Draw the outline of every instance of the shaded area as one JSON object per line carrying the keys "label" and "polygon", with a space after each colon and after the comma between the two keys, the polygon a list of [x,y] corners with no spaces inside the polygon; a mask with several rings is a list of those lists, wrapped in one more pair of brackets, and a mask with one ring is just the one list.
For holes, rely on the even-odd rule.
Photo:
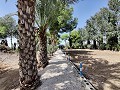
{"label": "shaded area", "polygon": [[18,69],[13,70],[11,69],[7,69],[4,67],[0,67],[0,90],[10,90],[14,88],[14,89],[18,87],[19,85],[19,74]]}
{"label": "shaded area", "polygon": [[93,55],[91,53],[92,51],[81,50],[77,50],[73,49],[74,50],[71,49],[69,49],[62,52],[66,52],[66,54],[70,54],[70,55],[74,56],[78,54],[82,54]]}
{"label": "shaded area", "polygon": [[63,57],[65,57],[62,53],[61,51],[57,51],[49,62],[49,65],[41,71],[39,71],[39,73],[41,76],[42,85],[36,90],[85,90],[83,89],[82,89],[80,80],[77,79],[74,74],[73,71],[70,66],[68,66],[66,59]]}
{"label": "shaded area", "polygon": [[106,84],[110,86],[109,87],[108,90],[120,90],[120,82],[119,84],[120,80],[120,64],[119,60],[118,62],[113,64],[109,64],[109,61],[102,58],[93,58],[92,54],[93,55],[95,55],[91,53],[94,51],[78,50],[80,51],[76,50],[68,50],[70,51],[66,51],[68,55],[69,54],[71,57],[71,61],[75,63],[77,65],[79,65],[80,62],[83,62],[83,71],[85,75],[85,77],[91,80],[92,80],[92,82],[98,90],[106,90],[108,89],[104,89],[104,85]]}

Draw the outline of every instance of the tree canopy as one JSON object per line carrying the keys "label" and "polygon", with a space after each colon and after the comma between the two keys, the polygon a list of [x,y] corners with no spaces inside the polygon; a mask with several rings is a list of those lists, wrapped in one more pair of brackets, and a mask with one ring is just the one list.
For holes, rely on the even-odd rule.
{"label": "tree canopy", "polygon": [[3,16],[5,17],[0,17],[0,37],[2,38],[6,38],[7,36],[11,36],[11,34],[14,35],[18,34],[17,33],[17,29],[16,22],[12,17],[12,15],[11,17],[8,13],[8,15]]}

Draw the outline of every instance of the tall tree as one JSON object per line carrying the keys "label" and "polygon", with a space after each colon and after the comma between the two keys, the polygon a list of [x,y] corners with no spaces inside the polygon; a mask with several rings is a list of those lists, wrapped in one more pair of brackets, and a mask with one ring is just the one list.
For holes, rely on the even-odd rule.
{"label": "tall tree", "polygon": [[119,27],[120,17],[120,0],[109,0],[108,4],[109,8],[115,15],[115,16],[117,19],[115,23],[115,28],[117,33],[119,44],[120,42],[120,31]]}
{"label": "tall tree", "polygon": [[20,82],[20,90],[35,90],[35,89],[40,83],[40,82],[37,69],[36,51],[35,32],[34,29],[35,11],[35,6],[36,0],[18,0],[18,6],[17,4],[18,10],[18,26],[19,42],[19,66]]}
{"label": "tall tree", "polygon": [[[56,35],[58,38],[59,34],[58,33],[70,32],[71,31],[75,28],[76,28],[77,24],[77,18],[73,18],[72,14],[73,10],[73,8],[71,7],[64,7],[66,8],[60,11],[60,15],[58,16],[57,21],[53,24],[50,25],[51,29],[50,27],[50,32],[53,36],[53,38],[54,40]],[[55,46],[54,44],[53,46]]]}
{"label": "tall tree", "polygon": [[46,31],[51,23],[56,19],[56,16],[54,15],[58,14],[56,12],[58,9],[57,5],[59,6],[57,1],[55,0],[50,0],[52,1],[48,0],[37,0],[36,5],[36,23],[39,28],[38,32],[37,35],[38,33],[39,47],[39,56],[38,54],[39,58],[39,67],[43,67],[43,68],[48,64],[47,57],[47,40]]}
{"label": "tall tree", "polygon": [[0,38],[3,38],[7,37],[6,32],[6,27],[4,26],[0,26]]}
{"label": "tall tree", "polygon": [[81,41],[80,32],[79,30],[75,30],[71,31],[70,35],[72,44],[72,48],[79,48],[80,46]]}
{"label": "tall tree", "polygon": [[[11,48],[13,44],[12,43],[12,37],[16,34],[17,34],[16,21],[15,22],[14,18],[11,18],[13,17],[9,15],[11,14],[9,14],[5,15],[5,16],[0,18],[0,26],[5,27],[7,28],[4,28],[4,33],[2,37],[4,38],[9,37],[10,37],[11,41]],[[3,29],[2,28],[2,30],[3,30]],[[2,33],[3,33],[3,32],[2,31]],[[15,32],[16,32],[16,33],[15,34]],[[1,33],[1,35],[2,35],[2,34]]]}
{"label": "tall tree", "polygon": [[61,15],[61,12],[59,11],[63,11],[63,15],[65,11],[64,8],[65,10],[64,6],[65,7],[70,3],[72,3],[78,0],[37,0],[36,7],[36,24],[37,24],[39,28],[38,32],[39,42],[39,49],[40,53],[39,54],[40,58],[39,62],[40,61],[39,65],[40,67],[44,67],[48,64],[47,57],[47,43],[46,30],[51,27],[51,25],[55,23],[60,15]]}

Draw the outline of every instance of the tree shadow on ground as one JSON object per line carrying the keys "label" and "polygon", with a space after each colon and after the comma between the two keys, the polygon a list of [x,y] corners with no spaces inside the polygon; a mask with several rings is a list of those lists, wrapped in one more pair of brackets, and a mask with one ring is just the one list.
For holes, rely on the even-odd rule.
{"label": "tree shadow on ground", "polygon": [[0,90],[9,90],[17,88],[19,85],[19,70],[17,69],[13,69],[15,70],[10,69],[4,70],[4,68],[0,68]]}
{"label": "tree shadow on ground", "polygon": [[[67,52],[69,55],[70,53],[71,59],[71,61],[77,64],[78,66],[79,64],[77,63],[83,62],[83,71],[86,77],[91,80],[93,81],[98,89],[99,90],[104,90],[104,84],[106,83],[110,85],[110,90],[120,90],[120,85],[118,84],[120,82],[120,62],[113,64],[108,64],[110,63],[106,60],[101,58],[94,58],[91,56],[90,55],[89,51],[75,51],[77,52],[73,51],[74,52],[70,51],[70,52],[71,53]],[[109,81],[112,80],[119,82],[117,83]]]}
{"label": "tree shadow on ground", "polygon": [[[69,67],[66,60],[62,60],[66,58],[60,58],[56,57],[58,58],[54,57],[56,58],[52,58],[52,60],[51,60],[49,65],[43,70],[38,73],[42,76],[41,77],[42,85],[36,90],[43,90],[41,89],[46,90],[84,90],[82,89],[81,89],[79,80],[78,83],[76,79],[77,78],[75,78],[71,68]],[[64,57],[63,55],[62,57]]]}
{"label": "tree shadow on ground", "polygon": [[62,51],[67,53],[65,54],[73,54],[71,55],[83,54],[91,55],[91,52],[94,52],[92,51],[81,50],[77,50],[73,49],[74,50],[69,49],[69,50]]}

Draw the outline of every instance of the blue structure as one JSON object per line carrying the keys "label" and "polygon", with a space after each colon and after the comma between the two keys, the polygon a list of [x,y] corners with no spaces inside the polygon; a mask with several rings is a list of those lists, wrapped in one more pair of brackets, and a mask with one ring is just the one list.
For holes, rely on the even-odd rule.
{"label": "blue structure", "polygon": [[82,69],[82,62],[80,62],[80,76],[82,77],[83,76]]}

